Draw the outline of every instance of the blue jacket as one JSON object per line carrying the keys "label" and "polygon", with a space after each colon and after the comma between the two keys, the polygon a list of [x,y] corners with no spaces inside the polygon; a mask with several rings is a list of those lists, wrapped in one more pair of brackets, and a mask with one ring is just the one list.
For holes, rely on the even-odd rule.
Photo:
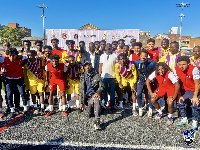
{"label": "blue jacket", "polygon": [[147,58],[147,61],[143,63],[142,64],[141,59],[137,60],[135,60],[134,63],[138,73],[138,81],[146,82],[147,79],[150,74],[155,70],[156,62],[152,61],[149,61]]}

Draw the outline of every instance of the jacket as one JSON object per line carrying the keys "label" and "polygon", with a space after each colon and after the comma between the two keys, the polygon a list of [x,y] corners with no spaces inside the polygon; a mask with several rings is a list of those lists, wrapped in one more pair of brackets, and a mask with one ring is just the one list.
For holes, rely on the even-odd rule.
{"label": "jacket", "polygon": [[[97,72],[93,67],[90,73],[91,79],[91,81],[92,87],[94,91],[94,93],[98,93],[102,99],[103,94],[104,86],[103,82],[101,78]],[[85,73],[83,73],[83,75],[82,73],[80,77],[79,90],[79,104],[88,105],[86,95],[86,86],[85,77]]]}

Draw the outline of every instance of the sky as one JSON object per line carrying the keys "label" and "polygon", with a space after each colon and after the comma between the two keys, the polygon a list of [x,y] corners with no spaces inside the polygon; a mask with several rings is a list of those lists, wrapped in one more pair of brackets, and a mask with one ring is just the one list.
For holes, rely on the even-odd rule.
{"label": "sky", "polygon": [[[90,23],[98,27],[102,30],[111,29],[140,29],[140,31],[151,31],[151,37],[157,34],[162,33],[168,33],[171,27],[180,27],[180,20],[181,8],[176,7],[176,3],[181,3],[181,0],[16,0],[2,0],[0,4],[0,24],[6,25],[9,23],[19,23],[19,27],[26,27],[32,30],[32,36],[43,36],[42,18],[41,17],[42,13],[42,9],[37,8],[37,5],[43,4],[48,5],[48,9],[45,9],[45,29],[77,29],[85,24]],[[184,8],[183,13],[185,16],[183,19],[182,35],[190,35],[194,37],[200,37],[200,13],[199,8],[200,4],[200,0],[188,0],[182,2],[187,3],[191,3],[189,7]]]}

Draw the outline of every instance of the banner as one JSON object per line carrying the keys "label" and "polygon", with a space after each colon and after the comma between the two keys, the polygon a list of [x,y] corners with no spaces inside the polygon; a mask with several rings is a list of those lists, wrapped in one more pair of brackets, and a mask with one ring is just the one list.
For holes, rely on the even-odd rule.
{"label": "banner", "polygon": [[92,42],[104,40],[108,43],[112,43],[112,41],[118,41],[119,39],[123,39],[125,40],[125,44],[130,46],[130,40],[133,38],[137,40],[135,41],[139,41],[139,29],[134,29],[116,30],[85,30],[67,29],[46,29],[47,46],[48,45],[52,46],[51,43],[51,39],[54,38],[60,39],[59,40],[59,47],[63,48],[63,49],[67,50],[66,40],[74,40],[76,44],[75,44],[77,47],[80,41],[84,41],[86,45],[86,49],[88,50],[89,43]]}

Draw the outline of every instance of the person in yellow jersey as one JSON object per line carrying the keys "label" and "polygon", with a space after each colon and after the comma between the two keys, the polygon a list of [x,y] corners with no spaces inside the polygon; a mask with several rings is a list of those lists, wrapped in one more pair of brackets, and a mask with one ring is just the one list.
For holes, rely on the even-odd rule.
{"label": "person in yellow jersey", "polygon": [[174,71],[175,68],[177,64],[177,60],[180,56],[184,56],[186,55],[180,52],[179,51],[179,46],[178,42],[174,41],[175,42],[171,42],[170,47],[170,52],[164,56],[158,61],[160,62],[164,62]]}
{"label": "person in yellow jersey", "polygon": [[29,84],[29,88],[33,104],[34,104],[34,109],[35,109],[34,113],[37,114],[38,114],[38,112],[36,100],[36,93],[38,92],[39,94],[41,106],[41,112],[43,115],[44,111],[44,94],[43,96],[44,90],[44,78],[45,80],[44,73],[44,63],[42,59],[38,58],[36,58],[37,54],[38,53],[34,50],[31,50],[27,52],[29,58],[24,60],[25,65],[24,66],[27,71],[28,80]]}
{"label": "person in yellow jersey", "polygon": [[[69,106],[68,109],[69,113],[71,110],[70,105],[71,95],[75,89],[76,95],[76,103],[77,111],[81,112],[80,111],[79,106],[79,90],[80,76],[84,71],[84,70],[81,64],[76,61],[75,62],[75,57],[73,55],[69,55],[68,58],[68,63],[66,64],[67,68],[66,74],[67,76],[66,82],[68,86],[67,90],[66,90],[68,105]],[[60,108],[60,105],[59,106]]]}
{"label": "person in yellow jersey", "polygon": [[161,42],[161,47],[162,48],[158,49],[160,53],[159,54],[159,59],[160,59],[165,55],[167,55],[170,51],[169,40],[167,39],[163,39]]}
{"label": "person in yellow jersey", "polygon": [[195,46],[193,49],[193,53],[191,58],[190,56],[190,64],[194,66],[196,66],[200,71],[200,46]]}
{"label": "person in yellow jersey", "polygon": [[[134,63],[128,60],[127,54],[123,53],[122,53],[118,55],[118,60],[119,62],[115,64],[115,73],[116,79],[119,84],[120,89],[123,91],[124,88],[128,86],[132,87],[131,88],[132,93],[132,97],[133,103],[136,103],[136,88],[135,83],[136,85],[138,74],[137,76],[137,71],[135,66]],[[120,107],[123,108],[123,104],[121,99],[120,102]]]}
{"label": "person in yellow jersey", "polygon": [[67,40],[66,42],[68,49],[66,52],[66,56],[62,56],[63,61],[66,63],[68,61],[68,57],[71,55],[73,55],[75,57],[75,61],[80,62],[81,62],[81,55],[80,51],[79,51],[75,49],[74,48],[75,41],[71,40]]}

